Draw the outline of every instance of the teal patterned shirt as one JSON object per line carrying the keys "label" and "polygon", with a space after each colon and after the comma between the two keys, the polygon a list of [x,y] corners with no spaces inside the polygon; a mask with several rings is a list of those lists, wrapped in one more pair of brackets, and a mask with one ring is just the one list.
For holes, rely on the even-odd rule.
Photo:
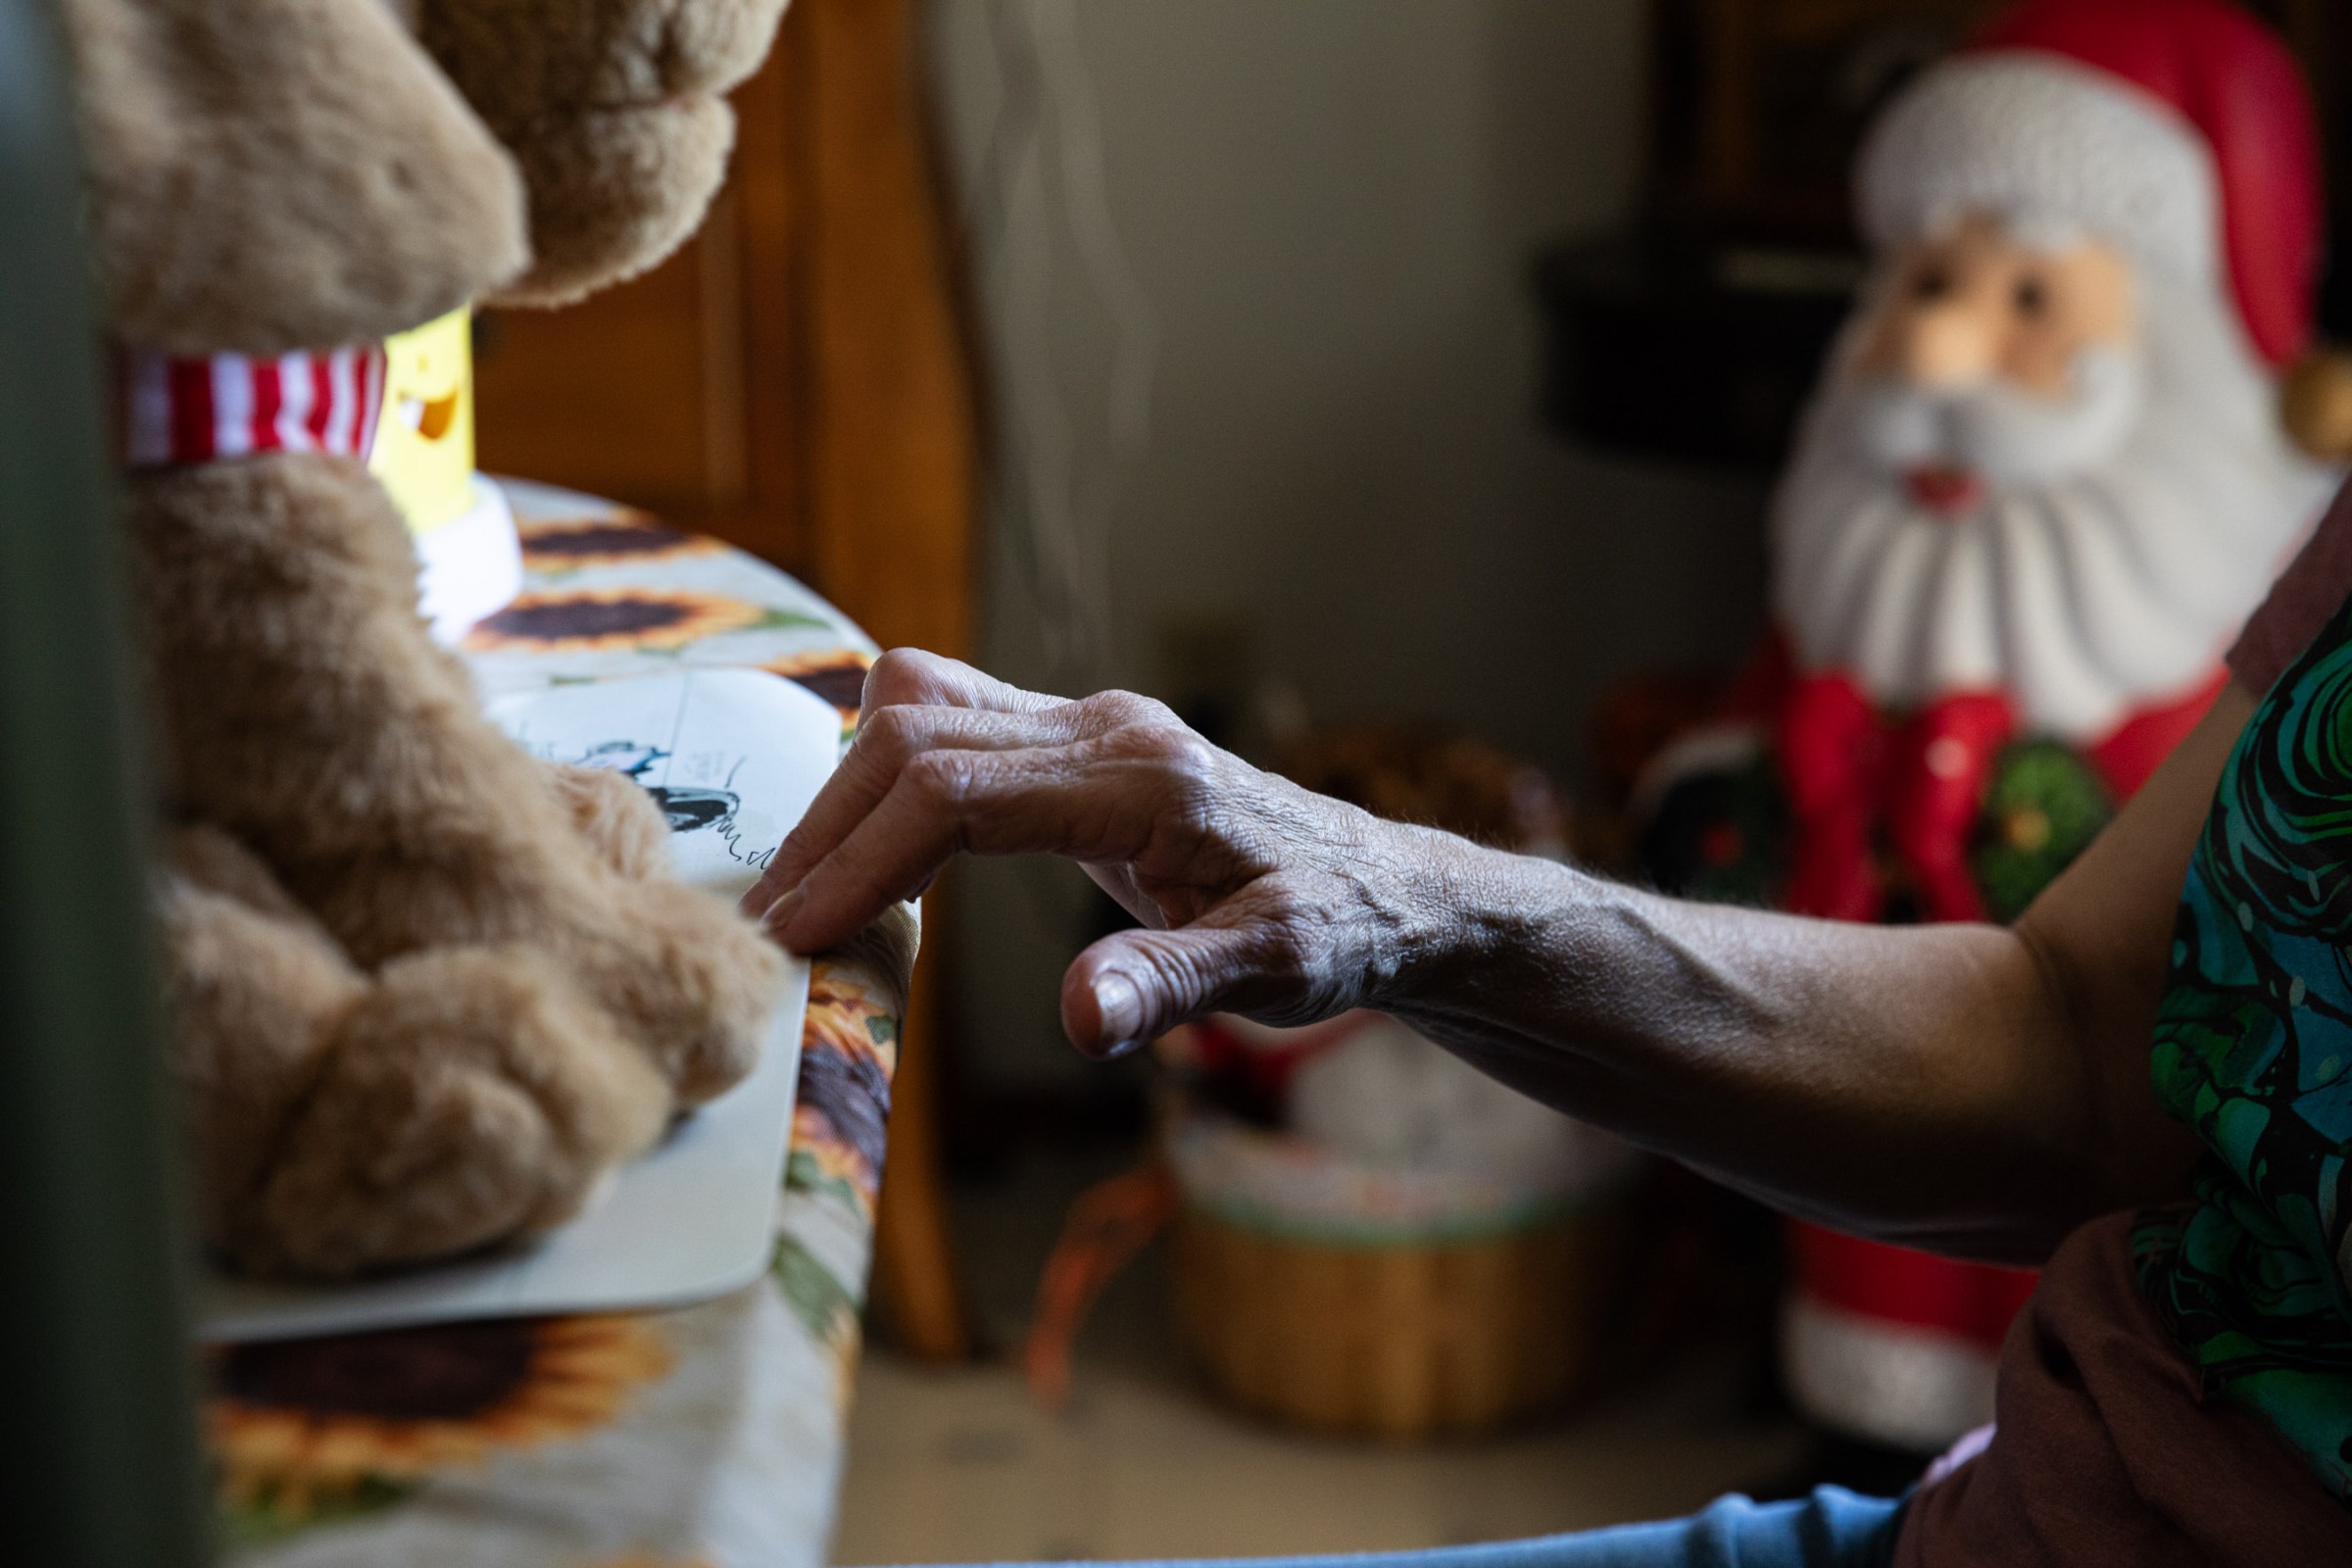
{"label": "teal patterned shirt", "polygon": [[2339,1498],[2352,1496],[2352,602],[2347,603],[2264,698],[2233,751],[2188,870],[2175,928],[2170,981],[2155,1033],[2152,1069],[2158,1099],[2206,1143],[2193,1206],[2141,1216],[2132,1239],[2139,1278],[2212,1393],[2267,1419]]}

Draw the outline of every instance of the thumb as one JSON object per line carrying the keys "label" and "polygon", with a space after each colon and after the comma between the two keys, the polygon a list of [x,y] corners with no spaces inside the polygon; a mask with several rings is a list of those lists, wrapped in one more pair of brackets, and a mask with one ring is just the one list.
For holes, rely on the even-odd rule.
{"label": "thumb", "polygon": [[1061,1016],[1066,1035],[1082,1053],[1105,1059],[1121,1054],[1188,1021],[1219,1008],[1235,994],[1263,979],[1260,938],[1250,929],[1197,925],[1174,930],[1128,930],[1101,939],[1083,952],[1066,971],[1061,993]]}

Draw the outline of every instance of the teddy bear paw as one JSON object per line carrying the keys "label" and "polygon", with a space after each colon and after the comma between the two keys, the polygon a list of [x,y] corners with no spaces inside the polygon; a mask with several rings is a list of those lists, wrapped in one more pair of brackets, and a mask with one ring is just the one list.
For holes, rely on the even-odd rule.
{"label": "teddy bear paw", "polygon": [[238,1262],[259,1273],[334,1276],[437,1257],[550,1229],[580,1212],[618,1164],[655,1142],[673,1102],[661,1074],[543,956],[529,950],[485,948],[425,953],[392,962],[339,1025],[323,1054],[319,1079],[287,1129],[227,1248]]}
{"label": "teddy bear paw", "polygon": [[573,827],[605,864],[629,881],[644,881],[657,875],[669,865],[668,823],[643,788],[624,774],[606,768],[594,768],[550,762],[544,767],[547,780],[568,813]]}
{"label": "teddy bear paw", "polygon": [[656,879],[630,889],[630,926],[612,951],[584,961],[580,972],[631,1037],[638,1040],[682,1104],[703,1103],[742,1080],[757,1062],[787,971],[784,956],[752,925],[710,896],[679,883]]}

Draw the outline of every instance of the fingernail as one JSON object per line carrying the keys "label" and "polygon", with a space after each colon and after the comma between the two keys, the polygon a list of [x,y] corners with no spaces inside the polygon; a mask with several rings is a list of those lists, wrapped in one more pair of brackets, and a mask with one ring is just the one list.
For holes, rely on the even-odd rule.
{"label": "fingernail", "polygon": [[805,899],[805,884],[796,884],[769,905],[761,919],[762,928],[772,934],[787,924]]}
{"label": "fingernail", "polygon": [[1132,981],[1118,971],[1108,971],[1095,978],[1093,989],[1099,1015],[1098,1038],[1105,1052],[1114,1054],[1133,1047],[1142,1031],[1143,1009],[1140,993]]}

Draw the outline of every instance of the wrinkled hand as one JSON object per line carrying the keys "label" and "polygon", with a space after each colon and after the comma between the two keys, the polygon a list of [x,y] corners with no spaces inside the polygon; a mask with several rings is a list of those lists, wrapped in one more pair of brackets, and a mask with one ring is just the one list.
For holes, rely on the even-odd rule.
{"label": "wrinkled hand", "polygon": [[817,952],[849,937],[893,903],[919,895],[955,853],[1067,855],[1149,928],[1106,936],[1078,956],[1065,976],[1060,1004],[1065,1031],[1081,1050],[1109,1056],[1211,1010],[1241,1011],[1273,1022],[1304,1022],[1378,1001],[1434,931],[1432,892],[1455,839],[1384,821],[1254,768],[1200,738],[1158,702],[1116,691],[1073,702],[1028,693],[945,658],[905,650],[886,655],[868,674],[858,738],[743,906],[792,951]]}

